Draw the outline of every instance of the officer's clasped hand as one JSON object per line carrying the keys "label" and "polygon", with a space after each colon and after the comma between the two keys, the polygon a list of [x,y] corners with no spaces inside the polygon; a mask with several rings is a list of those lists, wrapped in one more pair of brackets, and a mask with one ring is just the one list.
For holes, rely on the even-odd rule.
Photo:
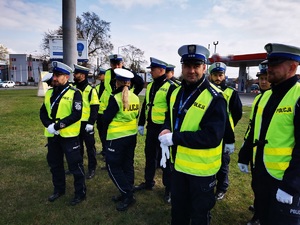
{"label": "officer's clasped hand", "polygon": [[160,162],[160,166],[163,166],[161,167],[166,168],[166,162],[168,158],[169,160],[170,155],[168,146],[165,145],[161,143],[160,146],[162,150],[162,157]]}
{"label": "officer's clasped hand", "polygon": [[47,131],[51,134],[56,134],[56,132],[57,132],[54,128],[55,123],[50,124],[47,128]]}
{"label": "officer's clasped hand", "polygon": [[142,137],[144,134],[144,126],[138,126],[138,132]]}
{"label": "officer's clasped hand", "polygon": [[93,131],[94,127],[94,126],[90,124],[86,124],[85,131],[88,132]]}
{"label": "officer's clasped hand", "polygon": [[172,136],[173,138],[173,133],[166,133],[168,134],[164,134],[160,136],[158,137],[160,138],[158,138],[161,143],[167,146],[171,146],[173,145]]}
{"label": "officer's clasped hand", "polygon": [[248,173],[249,172],[248,167],[248,165],[240,163],[238,163],[238,166],[241,172],[246,173]]}
{"label": "officer's clasped hand", "polygon": [[224,152],[230,154],[232,154],[234,151],[234,143],[230,144],[225,144],[224,148]]}
{"label": "officer's clasped hand", "polygon": [[283,203],[288,204],[292,204],[293,200],[293,196],[285,192],[280,189],[278,189],[276,195],[276,197],[277,201]]}

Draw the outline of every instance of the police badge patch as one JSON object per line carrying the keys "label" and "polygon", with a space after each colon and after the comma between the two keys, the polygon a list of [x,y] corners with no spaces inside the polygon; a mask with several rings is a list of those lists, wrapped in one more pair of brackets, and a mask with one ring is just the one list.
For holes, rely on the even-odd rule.
{"label": "police badge patch", "polygon": [[77,110],[81,110],[82,106],[81,107],[81,102],[75,102],[75,109]]}

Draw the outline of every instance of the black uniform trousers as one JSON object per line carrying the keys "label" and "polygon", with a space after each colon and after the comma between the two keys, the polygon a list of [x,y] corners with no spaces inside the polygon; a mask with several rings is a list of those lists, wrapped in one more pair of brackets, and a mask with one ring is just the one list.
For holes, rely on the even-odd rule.
{"label": "black uniform trousers", "polygon": [[54,187],[54,193],[65,193],[66,185],[65,173],[64,166],[64,153],[66,158],[68,166],[69,171],[73,174],[74,179],[75,195],[76,196],[82,197],[86,195],[85,174],[84,172],[83,161],[80,151],[80,143],[78,137],[65,138],[58,136],[48,138],[48,148],[47,161],[51,171],[52,175],[52,180]]}
{"label": "black uniform trousers", "polygon": [[[230,157],[229,153],[224,153],[224,151],[222,153],[222,161],[220,169],[216,175],[217,181],[217,186],[216,191],[223,192],[225,193],[227,191],[229,184],[229,177],[228,179],[229,169]],[[223,148],[224,150],[224,145],[223,144]]]}
{"label": "black uniform trousers", "polygon": [[102,146],[101,155],[104,156],[105,156],[105,151],[106,147],[105,149],[106,137],[106,133],[107,133],[103,125],[102,118],[103,114],[99,114],[98,112],[97,123],[97,127],[99,136]]}
{"label": "black uniform trousers", "polygon": [[93,131],[87,132],[85,129],[87,123],[86,121],[82,121],[81,123],[80,136],[79,134],[81,149],[82,158],[84,154],[84,147],[83,143],[85,144],[88,158],[88,170],[91,171],[96,169],[97,164],[96,153],[95,143],[94,132],[94,128]]}
{"label": "black uniform trousers", "polygon": [[276,198],[276,195],[280,181],[276,180],[267,173],[266,169],[255,169],[254,167],[252,175],[252,184],[255,196],[255,202],[254,206],[261,225],[300,225],[300,198],[299,194],[293,196],[293,202],[291,205],[278,202]]}
{"label": "black uniform trousers", "polygon": [[172,199],[171,203],[172,207],[171,211],[172,219],[171,225],[210,225],[210,211],[214,206],[216,201],[214,193],[215,181],[215,176],[201,177],[191,175],[180,172],[173,170],[172,175],[172,184],[171,195]]}
{"label": "black uniform trousers", "polygon": [[133,194],[134,176],[134,153],[136,145],[137,139],[137,135],[133,135],[121,138],[113,140],[106,141],[106,164],[109,175],[113,182],[119,190],[122,196],[126,198],[132,198]]}
{"label": "black uniform trousers", "polygon": [[[161,152],[160,142],[158,139],[159,133],[162,131],[156,126],[148,125],[147,127],[147,131],[145,145],[145,174],[144,176],[146,185],[149,187],[153,187],[155,185],[155,181],[154,180],[156,168],[160,166]],[[166,166],[166,168],[162,168],[163,172],[162,182],[166,189],[166,191],[170,191],[171,183],[171,170],[170,165],[168,159]]]}

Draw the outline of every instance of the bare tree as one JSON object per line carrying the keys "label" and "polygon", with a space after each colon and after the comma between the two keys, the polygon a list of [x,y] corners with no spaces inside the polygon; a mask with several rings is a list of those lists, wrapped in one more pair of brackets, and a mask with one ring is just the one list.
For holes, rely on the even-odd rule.
{"label": "bare tree", "polygon": [[[88,55],[90,59],[95,58],[101,58],[101,65],[108,63],[108,60],[105,56],[109,54],[113,49],[113,45],[110,41],[111,36],[109,35],[110,29],[110,23],[100,19],[98,15],[92,12],[84,12],[80,18],[79,15],[76,19],[77,33],[78,38],[88,39]],[[60,26],[57,30],[49,31],[44,33],[44,37],[42,41],[42,49],[49,52],[49,37],[56,35],[63,35],[62,26]]]}
{"label": "bare tree", "polygon": [[121,54],[123,55],[124,59],[124,63],[131,69],[136,72],[144,72],[142,66],[148,62],[144,59],[144,51],[140,50],[142,49],[137,48],[132,45],[128,45],[128,46],[121,49]]}

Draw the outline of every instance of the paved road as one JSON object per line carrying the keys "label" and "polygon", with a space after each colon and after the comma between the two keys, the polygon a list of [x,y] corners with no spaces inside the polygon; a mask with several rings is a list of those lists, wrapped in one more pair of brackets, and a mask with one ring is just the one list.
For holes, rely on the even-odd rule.
{"label": "paved road", "polygon": [[[243,93],[239,93],[239,95],[241,99],[243,105],[246,106],[251,106],[254,98],[256,95],[257,94],[245,93],[247,94]],[[27,89],[38,89],[38,87],[36,86],[15,86],[15,88],[0,88],[0,92],[2,90],[10,90]],[[141,95],[145,95],[145,89],[146,91],[145,87],[140,94]]]}

